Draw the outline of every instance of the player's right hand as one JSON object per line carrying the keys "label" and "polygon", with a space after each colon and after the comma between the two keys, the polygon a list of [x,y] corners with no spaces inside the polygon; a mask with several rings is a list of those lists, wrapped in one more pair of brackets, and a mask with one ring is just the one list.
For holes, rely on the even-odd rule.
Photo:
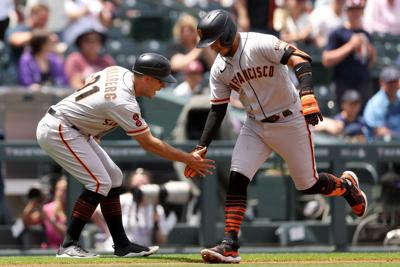
{"label": "player's right hand", "polygon": [[301,96],[302,112],[304,116],[307,123],[313,125],[313,126],[318,125],[319,121],[323,121],[323,117],[320,111],[320,109],[317,101],[314,94],[309,94]]}
{"label": "player's right hand", "polygon": [[207,147],[197,146],[196,146],[194,150],[191,152],[192,158],[192,162],[188,162],[185,168],[184,173],[185,177],[188,178],[192,178],[198,174],[202,176],[203,177],[207,174],[212,174],[212,171],[209,169],[213,169],[215,168],[214,161],[209,159],[205,159],[205,158],[207,151]]}

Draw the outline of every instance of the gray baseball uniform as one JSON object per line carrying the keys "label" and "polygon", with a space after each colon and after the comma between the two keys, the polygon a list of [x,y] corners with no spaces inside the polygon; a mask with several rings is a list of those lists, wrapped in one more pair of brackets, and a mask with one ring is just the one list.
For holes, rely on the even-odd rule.
{"label": "gray baseball uniform", "polygon": [[298,93],[289,78],[287,66],[279,63],[288,44],[271,35],[267,35],[249,32],[251,33],[240,33],[240,43],[238,49],[233,57],[223,57],[219,54],[211,70],[210,78],[211,104],[215,105],[229,102],[231,90],[237,91],[248,115],[246,122],[242,128],[234,149],[232,157],[231,171],[239,172],[251,179],[259,168],[274,150],[287,162],[292,177],[298,190],[303,190],[311,187],[318,178],[314,156],[313,143],[310,130],[301,112],[301,105]]}
{"label": "gray baseball uniform", "polygon": [[133,136],[150,130],[142,116],[135,97],[132,79],[133,73],[127,69],[116,66],[112,66],[91,75],[85,86],[81,89],[69,96],[50,108],[48,112],[38,124],[37,133],[37,139],[40,145],[58,164],[75,177],[89,190],[106,196],[110,189],[121,185],[123,177],[120,169],[97,143],[94,137],[100,137],[116,127],[121,126],[127,134]]}

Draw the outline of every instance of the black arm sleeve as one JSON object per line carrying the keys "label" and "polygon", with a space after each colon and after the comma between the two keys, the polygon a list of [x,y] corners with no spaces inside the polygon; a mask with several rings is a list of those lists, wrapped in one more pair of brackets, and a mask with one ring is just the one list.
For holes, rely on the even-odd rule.
{"label": "black arm sleeve", "polygon": [[228,104],[226,103],[227,104],[212,105],[205,124],[201,137],[199,141],[199,145],[204,147],[204,145],[208,147],[220,127],[221,124],[225,116]]}
{"label": "black arm sleeve", "polygon": [[313,94],[313,84],[312,71],[312,67],[310,63],[308,62],[303,62],[294,66],[294,71],[296,76],[299,81],[300,92],[300,96],[306,95],[309,94]]}

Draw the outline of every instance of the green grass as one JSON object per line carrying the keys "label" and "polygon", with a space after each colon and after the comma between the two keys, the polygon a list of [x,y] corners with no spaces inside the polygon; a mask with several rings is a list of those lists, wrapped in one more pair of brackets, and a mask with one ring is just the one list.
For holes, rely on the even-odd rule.
{"label": "green grass", "polygon": [[[294,267],[329,266],[341,267],[348,266],[354,267],[358,266],[362,267],[389,266],[400,266],[400,253],[390,252],[381,253],[378,252],[374,253],[265,253],[249,254],[241,253],[242,261],[240,266],[260,266],[277,267],[290,266]],[[103,267],[118,266],[118,267],[141,266],[205,266],[199,254],[158,254],[145,258],[117,258],[110,256],[105,256],[95,259],[61,259],[50,256],[18,256],[0,257],[0,266],[44,266],[61,267],[65,266],[88,267]],[[214,264],[213,266],[223,266]]]}

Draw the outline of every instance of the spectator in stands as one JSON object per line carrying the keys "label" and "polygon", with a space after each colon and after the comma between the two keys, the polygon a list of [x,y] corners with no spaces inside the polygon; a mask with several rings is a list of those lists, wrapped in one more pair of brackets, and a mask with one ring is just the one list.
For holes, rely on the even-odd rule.
{"label": "spectator in stands", "polygon": [[377,139],[381,139],[389,141],[393,139],[400,139],[400,88],[399,84],[400,78],[400,71],[394,67],[390,66],[383,69],[380,74],[380,90],[368,101],[364,111],[364,118],[366,123],[371,130],[371,136]]}
{"label": "spectator in stands", "polygon": [[46,196],[40,188],[39,186],[33,185],[29,190],[26,197],[27,197],[27,201],[28,201],[22,212],[22,220],[24,224],[25,227],[28,228],[34,225],[40,224],[42,215],[41,211],[44,203],[46,199]]}
{"label": "spectator in stands", "polygon": [[204,66],[198,61],[196,60],[191,62],[185,67],[183,71],[184,75],[184,81],[177,86],[173,91],[174,95],[181,97],[189,98],[193,95],[200,94],[204,94],[205,92],[203,83],[204,73]]}
{"label": "spectator in stands", "polygon": [[4,41],[5,33],[10,23],[10,18],[13,14],[17,16],[22,15],[18,12],[17,8],[18,4],[18,0],[4,0],[0,1],[0,41]]}
{"label": "spectator in stands", "polygon": [[75,41],[75,44],[78,50],[68,55],[65,61],[65,72],[71,87],[76,90],[83,86],[86,78],[91,74],[101,70],[109,66],[115,65],[115,61],[110,55],[101,53],[106,39],[105,34],[89,28],[80,34]]}
{"label": "spectator in stands", "polygon": [[[140,186],[147,185],[152,183],[152,174],[148,171],[142,168],[138,168],[138,169],[128,174],[127,181],[127,192],[120,196],[122,214],[123,218],[123,223],[127,236],[131,241],[145,246],[149,246],[154,243],[157,244],[162,244],[166,243],[168,234],[177,220],[173,212],[169,214],[172,216],[172,223],[167,221],[163,207],[158,204],[149,204],[142,200],[140,190]],[[107,250],[112,251],[112,239],[109,234],[108,229],[98,208],[92,217],[92,220],[99,226],[102,231],[108,234],[104,249]]]}
{"label": "spectator in stands", "polygon": [[43,247],[58,248],[62,242],[66,231],[66,224],[67,220],[66,211],[66,199],[67,181],[65,176],[61,176],[54,184],[54,196],[52,201],[45,203],[46,196],[44,194],[40,189],[33,188],[29,191],[28,196],[29,202],[24,208],[22,217],[25,227],[29,228],[34,225],[41,225],[44,229],[46,237],[46,243],[42,245]]}
{"label": "spectator in stands", "polygon": [[61,33],[65,28],[67,21],[67,17],[64,10],[64,0],[62,1],[46,0],[24,0],[25,4],[24,5],[24,9],[26,10],[30,10],[30,8],[38,3],[46,4],[49,10],[49,16],[47,25],[46,30],[56,33],[61,37]]}
{"label": "spectator in stands", "polygon": [[314,3],[314,8],[319,8],[323,6],[329,5],[333,0],[315,0],[313,1]]}
{"label": "spectator in stands", "polygon": [[183,13],[178,19],[173,28],[173,33],[174,41],[169,49],[170,53],[171,68],[173,72],[180,72],[191,62],[195,60],[199,60],[203,64],[205,71],[209,71],[216,56],[216,55],[210,48],[202,49],[196,48],[197,38],[197,19],[189,14]]}
{"label": "spectator in stands", "polygon": [[283,26],[280,32],[280,39],[284,41],[289,43],[296,44],[309,41],[311,34],[312,27],[310,22],[307,4],[307,0],[285,0],[285,7],[287,11],[287,16],[283,23]]}
{"label": "spectator in stands", "polygon": [[317,47],[323,48],[327,43],[329,35],[333,30],[342,26],[345,20],[344,8],[345,0],[332,0],[330,4],[324,5],[318,8],[314,9],[310,15],[310,19],[312,27],[312,36],[313,40]]}
{"label": "spectator in stands", "polygon": [[45,204],[42,209],[42,221],[46,234],[47,246],[53,248],[58,248],[63,241],[67,226],[66,225],[67,222],[66,207],[67,177],[61,176],[56,182],[54,188],[54,196],[52,201]]}
{"label": "spectator in stands", "polygon": [[233,10],[237,17],[237,23],[239,31],[248,32],[248,31],[265,33],[277,35],[273,27],[273,20],[275,8],[275,0],[235,0],[233,6]]}
{"label": "spectator in stands", "polygon": [[20,58],[26,45],[28,45],[32,37],[32,32],[37,29],[45,29],[47,25],[48,20],[49,12],[47,5],[40,3],[36,3],[38,4],[32,6],[29,11],[28,16],[23,24],[19,24],[14,27],[9,28],[6,32],[6,39],[11,49],[11,62],[16,70]]}
{"label": "spectator in stands", "polygon": [[347,17],[344,26],[333,31],[329,36],[328,43],[322,55],[322,62],[325,67],[334,67],[333,76],[333,84],[336,95],[337,106],[340,106],[341,99],[344,92],[351,89],[357,90],[362,97],[362,104],[363,108],[368,99],[371,95],[371,83],[369,67],[376,61],[376,52],[372,42],[372,36],[362,28],[362,16],[365,3],[365,0],[346,0],[345,7]]}
{"label": "spectator in stands", "polygon": [[400,0],[367,0],[364,16],[364,26],[367,31],[371,33],[382,33],[396,35],[400,35],[400,21],[399,17],[400,13]]}
{"label": "spectator in stands", "polygon": [[80,33],[82,28],[93,28],[100,32],[104,32],[112,26],[113,18],[113,14],[115,6],[113,1],[91,0],[65,0],[64,3],[64,9],[69,21],[67,26],[63,34],[63,40],[68,44],[72,44]]}
{"label": "spectator in stands", "polygon": [[327,133],[336,136],[343,137],[352,141],[361,142],[365,142],[367,133],[366,125],[363,119],[360,115],[361,105],[361,96],[357,91],[353,90],[348,90],[343,94],[341,103],[341,109],[340,113],[336,115],[333,119],[325,117],[323,121],[315,127],[316,131],[326,132]]}
{"label": "spectator in stands", "polygon": [[58,38],[56,34],[41,30],[36,30],[32,32],[32,37],[29,43],[29,49],[23,53],[19,61],[18,76],[19,84],[25,86],[29,86],[33,89],[39,89],[42,85],[55,86],[67,86],[68,84],[64,71],[63,59],[59,55],[55,53],[55,47],[58,42]]}

